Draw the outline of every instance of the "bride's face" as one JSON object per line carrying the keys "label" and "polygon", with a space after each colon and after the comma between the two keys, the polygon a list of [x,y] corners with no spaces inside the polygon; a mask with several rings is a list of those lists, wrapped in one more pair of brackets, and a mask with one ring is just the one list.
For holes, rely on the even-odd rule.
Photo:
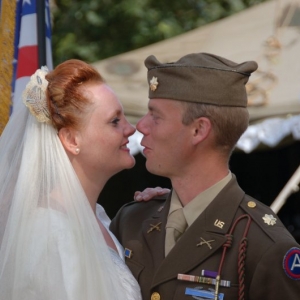
{"label": "bride's face", "polygon": [[134,133],[135,129],[126,119],[123,111],[123,107],[113,91],[107,85],[103,84],[98,84],[90,85],[85,88],[87,96],[92,103],[84,119],[84,123],[80,131],[80,155],[86,167],[90,168],[94,171],[98,171],[109,176],[111,176],[122,170],[133,167],[135,163],[134,157],[130,154],[128,146],[128,137]]}

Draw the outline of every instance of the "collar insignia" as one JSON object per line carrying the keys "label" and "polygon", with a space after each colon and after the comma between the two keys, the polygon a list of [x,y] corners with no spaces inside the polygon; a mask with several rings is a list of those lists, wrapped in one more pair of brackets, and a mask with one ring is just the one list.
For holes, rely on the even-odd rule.
{"label": "collar insignia", "polygon": [[218,227],[222,229],[225,224],[226,223],[220,220],[216,219],[215,224],[214,222],[214,226]]}
{"label": "collar insignia", "polygon": [[211,243],[215,241],[216,240],[209,240],[207,241],[201,237],[200,236],[201,242],[196,245],[198,248],[198,246],[207,245],[209,249],[212,249]]}
{"label": "collar insignia", "polygon": [[160,229],[160,225],[163,223],[161,222],[158,223],[154,225],[152,224],[149,225],[151,226],[149,230],[146,232],[148,233],[152,232],[154,229],[158,231],[162,231]]}

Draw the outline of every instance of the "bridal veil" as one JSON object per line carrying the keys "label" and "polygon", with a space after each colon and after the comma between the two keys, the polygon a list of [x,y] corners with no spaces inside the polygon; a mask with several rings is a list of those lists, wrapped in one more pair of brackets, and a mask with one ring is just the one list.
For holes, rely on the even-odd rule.
{"label": "bridal veil", "polygon": [[[122,294],[118,288],[120,280],[116,274],[109,250],[97,223],[95,216],[74,170],[58,137],[57,132],[47,119],[47,111],[43,111],[46,118],[43,122],[39,122],[36,117],[31,114],[25,105],[20,105],[18,110],[14,111],[0,139],[0,300],[48,300],[82,300],[123,299]],[[30,81],[35,83],[27,88],[24,96],[26,104],[38,105],[36,109],[43,109],[37,101],[43,101],[46,69],[33,75]]]}

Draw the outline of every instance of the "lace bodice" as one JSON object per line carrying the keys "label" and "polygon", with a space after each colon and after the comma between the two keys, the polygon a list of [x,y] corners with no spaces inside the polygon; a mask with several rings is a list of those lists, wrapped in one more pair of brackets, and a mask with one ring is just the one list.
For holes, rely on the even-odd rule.
{"label": "lace bodice", "polygon": [[111,221],[107,215],[105,211],[101,205],[97,204],[96,210],[96,214],[98,219],[104,226],[108,231],[114,242],[119,253],[110,248],[110,251],[112,259],[115,264],[118,274],[115,274],[121,279],[124,299],[137,300],[141,300],[142,298],[140,292],[140,288],[136,280],[127,266],[124,261],[124,250],[123,248],[116,238],[109,229],[110,221]]}
{"label": "lace bodice", "polygon": [[116,266],[117,271],[116,275],[120,277],[121,279],[124,298],[122,299],[138,300],[142,300],[142,298],[140,294],[140,288],[137,282],[133,276],[131,272],[127,266],[117,253],[112,249],[110,249],[112,259]]}

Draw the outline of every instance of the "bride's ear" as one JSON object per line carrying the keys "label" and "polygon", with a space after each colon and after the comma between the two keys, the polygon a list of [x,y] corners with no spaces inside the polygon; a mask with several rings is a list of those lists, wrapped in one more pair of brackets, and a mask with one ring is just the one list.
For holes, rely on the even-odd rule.
{"label": "bride's ear", "polygon": [[58,133],[59,138],[65,150],[70,153],[74,155],[80,154],[79,153],[79,140],[77,131],[73,130],[75,129],[65,128],[61,128]]}

